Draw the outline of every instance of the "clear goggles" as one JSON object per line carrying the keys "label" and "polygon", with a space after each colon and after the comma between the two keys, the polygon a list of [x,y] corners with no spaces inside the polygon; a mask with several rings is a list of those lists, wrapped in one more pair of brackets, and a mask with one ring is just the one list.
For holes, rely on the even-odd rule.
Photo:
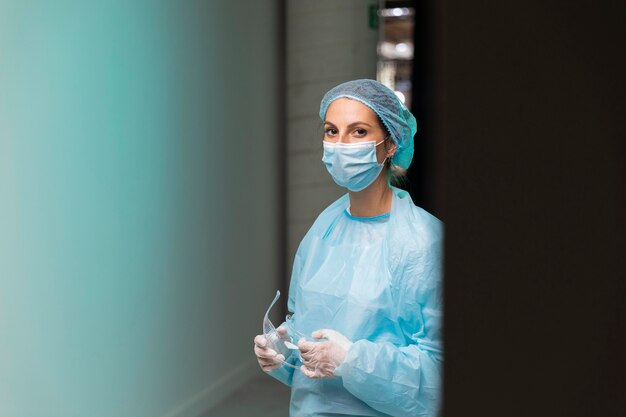
{"label": "clear goggles", "polygon": [[[305,335],[295,330],[292,322],[291,315],[287,315],[286,324],[287,334],[281,336],[277,331],[275,326],[269,319],[269,312],[280,297],[280,291],[277,291],[273,300],[265,314],[263,322],[263,333],[268,343],[268,347],[272,349],[283,356],[285,360],[276,359],[286,366],[299,369],[303,363],[299,349],[295,344],[302,338],[306,339]],[[295,357],[295,365],[291,363]],[[287,360],[292,359],[292,361]]]}

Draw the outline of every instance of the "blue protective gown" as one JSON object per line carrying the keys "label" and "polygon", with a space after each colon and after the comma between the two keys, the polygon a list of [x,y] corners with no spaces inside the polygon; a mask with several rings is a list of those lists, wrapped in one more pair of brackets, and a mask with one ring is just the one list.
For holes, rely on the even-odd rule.
{"label": "blue protective gown", "polygon": [[439,404],[442,360],[442,253],[443,223],[414,204],[406,191],[393,187],[392,207],[389,213],[369,218],[354,217],[346,210],[349,205],[349,194],[342,196],[321,213],[303,239],[295,257],[289,293],[288,310],[294,313],[288,324],[307,336],[317,329],[327,328],[338,331],[354,342],[344,361],[335,371],[336,379],[310,379],[298,370],[283,365],[269,374],[292,388],[290,410],[290,417],[371,416],[436,416]]}

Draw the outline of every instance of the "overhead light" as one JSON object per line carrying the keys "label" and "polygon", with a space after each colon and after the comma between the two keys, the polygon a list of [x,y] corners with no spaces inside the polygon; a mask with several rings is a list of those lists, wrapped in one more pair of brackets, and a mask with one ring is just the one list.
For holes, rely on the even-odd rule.
{"label": "overhead light", "polygon": [[386,17],[398,17],[409,16],[413,15],[414,10],[411,8],[405,8],[407,7],[400,8],[396,7],[398,8],[392,8],[382,9],[378,11],[379,16]]}
{"label": "overhead light", "polygon": [[408,60],[413,58],[414,49],[412,43],[406,42],[398,43],[386,42],[379,43],[378,51],[380,55],[388,59],[393,59]]}
{"label": "overhead light", "polygon": [[399,99],[400,99],[403,104],[405,104],[405,96],[402,92],[398,91],[394,91],[394,92]]}
{"label": "overhead light", "polygon": [[407,43],[402,42],[396,44],[395,47],[396,52],[401,55],[408,53],[411,49]]}

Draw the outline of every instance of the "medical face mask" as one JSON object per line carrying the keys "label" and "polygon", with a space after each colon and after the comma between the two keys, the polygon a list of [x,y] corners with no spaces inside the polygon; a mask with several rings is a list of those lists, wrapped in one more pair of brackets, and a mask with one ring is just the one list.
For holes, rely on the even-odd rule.
{"label": "medical face mask", "polygon": [[376,155],[376,147],[385,141],[384,140],[378,143],[374,141],[355,143],[335,143],[323,141],[324,151],[322,160],[334,180],[337,184],[354,192],[361,191],[373,183],[380,173],[384,165],[385,160],[379,164]]}
{"label": "medical face mask", "polygon": [[[280,291],[277,291],[276,295],[265,314],[263,322],[263,333],[268,343],[268,347],[280,354],[284,355],[285,361],[281,361],[283,364],[293,368],[299,369],[303,362],[301,359],[299,349],[295,344],[300,338],[304,338],[304,335],[296,331],[293,327],[289,318],[287,319],[287,327],[288,333],[285,337],[281,337],[273,324],[269,319],[269,313],[271,309],[280,297]],[[297,355],[296,365],[293,365],[285,360],[293,355]]]}

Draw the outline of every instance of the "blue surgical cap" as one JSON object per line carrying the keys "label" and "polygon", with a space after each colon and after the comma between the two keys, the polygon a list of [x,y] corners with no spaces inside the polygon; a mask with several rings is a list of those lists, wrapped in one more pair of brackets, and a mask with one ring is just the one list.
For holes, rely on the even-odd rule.
{"label": "blue surgical cap", "polygon": [[339,84],[327,92],[322,99],[320,106],[320,117],[323,122],[328,108],[333,101],[339,98],[348,98],[356,100],[370,107],[380,118],[395,142],[397,149],[391,161],[395,165],[407,169],[411,163],[414,150],[414,138],[417,128],[416,119],[391,89],[379,82],[371,79],[360,79]]}

